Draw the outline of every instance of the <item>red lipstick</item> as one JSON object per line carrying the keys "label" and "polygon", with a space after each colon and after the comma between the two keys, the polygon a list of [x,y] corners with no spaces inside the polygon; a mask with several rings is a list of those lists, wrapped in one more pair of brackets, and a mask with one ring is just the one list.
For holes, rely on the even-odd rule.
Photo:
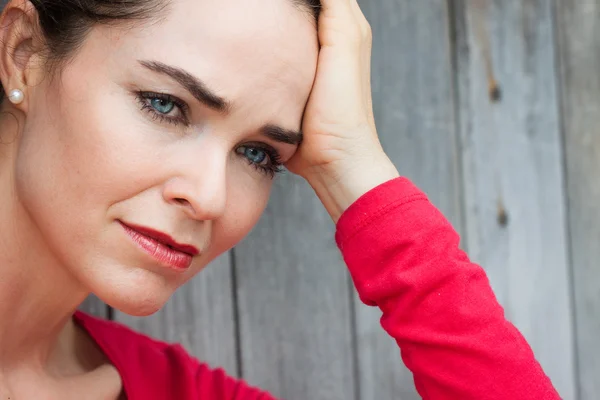
{"label": "red lipstick", "polygon": [[161,263],[177,270],[188,269],[192,262],[193,257],[199,254],[199,250],[194,246],[185,244],[181,244],[177,242],[167,234],[145,227],[129,224],[119,221],[130,238],[142,249]]}

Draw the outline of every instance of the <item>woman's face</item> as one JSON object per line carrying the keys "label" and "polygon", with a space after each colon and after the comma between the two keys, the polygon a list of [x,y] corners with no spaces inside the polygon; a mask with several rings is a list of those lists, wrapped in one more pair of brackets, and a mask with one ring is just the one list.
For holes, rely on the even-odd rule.
{"label": "woman's face", "polygon": [[[173,292],[212,260],[239,242],[256,223],[268,200],[274,164],[287,161],[296,150],[302,114],[314,80],[318,51],[315,22],[289,0],[173,0],[164,19],[137,27],[102,26],[94,28],[82,47],[57,77],[28,87],[26,119],[18,143],[15,171],[18,199],[54,255],[86,288],[121,311],[139,315],[151,314],[163,305]],[[169,241],[158,232],[185,246],[163,244]]]}

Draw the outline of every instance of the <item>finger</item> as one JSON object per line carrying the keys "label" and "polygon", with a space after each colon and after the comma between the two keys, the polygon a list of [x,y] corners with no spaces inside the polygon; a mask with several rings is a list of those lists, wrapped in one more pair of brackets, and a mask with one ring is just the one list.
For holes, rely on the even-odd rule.
{"label": "finger", "polygon": [[369,23],[361,9],[357,0],[349,0],[352,11],[356,22],[359,26],[363,42],[361,58],[361,62],[363,78],[363,92],[365,97],[366,107],[369,112],[369,119],[373,129],[375,126],[374,117],[372,111],[372,92],[371,83],[372,39],[372,34],[371,27]]}
{"label": "finger", "polygon": [[360,32],[359,26],[355,18],[355,13],[352,7],[351,0],[321,0],[322,9],[319,21],[319,29],[332,28],[342,32],[347,35],[349,39],[358,39]]}
{"label": "finger", "polygon": [[350,0],[321,0],[321,6],[322,14],[337,14],[341,12],[347,13],[352,11],[351,4]]}
{"label": "finger", "polygon": [[[334,42],[339,44],[343,42],[351,44],[351,48],[357,50],[352,57],[354,57],[357,63],[357,75],[360,92],[358,95],[362,100],[364,109],[367,110],[369,123],[375,131],[375,124],[372,111],[372,105],[371,82],[370,78],[371,72],[371,48],[372,42],[370,25],[359,7],[357,0],[321,0],[323,8],[319,25],[321,44],[325,46],[334,43],[327,40],[328,36],[323,34],[331,29],[338,32],[343,32],[343,40]],[[352,60],[348,65],[354,64]],[[336,40],[341,38],[336,35]]]}
{"label": "finger", "polygon": [[369,23],[361,9],[359,4],[357,0],[347,0],[352,11],[354,17],[362,32],[366,37],[370,32],[371,28]]}
{"label": "finger", "polygon": [[344,6],[348,6],[350,4],[350,0],[321,0],[321,5],[323,10],[328,10],[326,9]]}

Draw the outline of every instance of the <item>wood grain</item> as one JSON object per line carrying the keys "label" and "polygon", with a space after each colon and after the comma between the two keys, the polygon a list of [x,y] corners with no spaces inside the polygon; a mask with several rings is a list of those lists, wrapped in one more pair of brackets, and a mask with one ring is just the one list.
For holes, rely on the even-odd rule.
{"label": "wood grain", "polygon": [[262,220],[251,235],[235,250],[242,367],[242,376],[252,384],[268,390],[279,398],[289,399],[334,400],[354,399],[355,394],[349,276],[334,241],[334,225],[310,187],[300,178],[286,174],[276,183],[270,203]]}
{"label": "wood grain", "polygon": [[238,375],[236,352],[234,309],[232,289],[230,253],[226,253],[212,263],[196,277],[178,291],[161,311],[149,317],[134,317],[115,311],[115,319],[139,331],[158,339],[173,343],[181,343],[185,349],[202,361],[214,367],[222,367],[230,374],[234,376]]}
{"label": "wood grain", "polygon": [[[510,320],[520,329],[531,345],[537,357],[564,399],[575,399],[573,339],[565,213],[564,184],[556,78],[553,17],[551,3],[544,0],[467,0],[456,2],[457,63],[467,232],[467,248],[473,260],[482,264],[487,271],[494,289]],[[490,89],[493,79],[499,85],[494,97]]]}
{"label": "wood grain", "polygon": [[563,122],[566,157],[568,207],[575,305],[578,365],[578,383],[580,400],[595,400],[600,398],[600,245],[600,50],[600,0],[556,0],[556,9],[561,77]]}
{"label": "wood grain", "polygon": [[[372,77],[375,113],[380,137],[386,151],[397,166],[401,174],[410,178],[429,195],[431,199],[453,223],[461,231],[461,209],[460,160],[457,155],[457,140],[454,99],[449,18],[447,3],[433,0],[419,1],[387,0],[361,0],[360,4],[371,23],[374,35]],[[416,392],[412,375],[403,364],[397,344],[382,329],[379,321],[381,314],[379,310],[365,306],[355,296],[359,369],[358,378],[361,400],[405,400],[420,399]]]}

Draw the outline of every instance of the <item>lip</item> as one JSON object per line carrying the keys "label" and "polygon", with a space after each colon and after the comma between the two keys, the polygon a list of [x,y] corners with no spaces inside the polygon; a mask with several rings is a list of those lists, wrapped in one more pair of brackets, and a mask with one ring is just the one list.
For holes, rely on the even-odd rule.
{"label": "lip", "polygon": [[177,242],[167,234],[150,228],[126,223],[118,221],[135,244],[162,264],[177,270],[181,270],[188,269],[191,265],[194,256],[199,255],[199,250],[195,247],[191,245],[183,244]]}

